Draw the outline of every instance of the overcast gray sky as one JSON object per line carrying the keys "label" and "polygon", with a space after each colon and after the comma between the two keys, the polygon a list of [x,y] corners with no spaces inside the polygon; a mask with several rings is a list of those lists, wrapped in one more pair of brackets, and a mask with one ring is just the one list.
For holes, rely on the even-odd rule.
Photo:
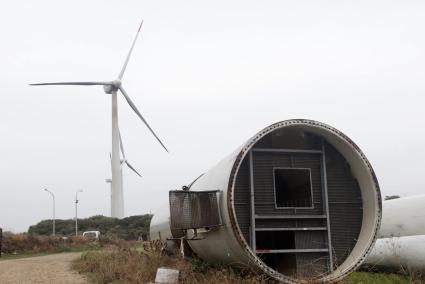
{"label": "overcast gray sky", "polygon": [[41,190],[46,187],[56,193],[57,218],[72,218],[74,214],[74,196],[76,190],[83,189],[79,206],[80,217],[86,217],[98,214],[108,215],[110,211],[109,186],[104,179],[110,177],[111,120],[110,97],[99,87],[27,87],[31,82],[81,80],[111,80],[117,77],[141,19],[146,21],[123,80],[129,94],[170,150],[168,155],[155,140],[121,97],[119,111],[120,126],[128,159],[143,175],[142,179],[126,169],[124,173],[124,187],[126,215],[143,214],[155,210],[167,200],[167,192],[187,183],[213,165],[262,128],[278,121],[294,118],[308,118],[328,123],[350,136],[364,151],[376,171],[383,195],[398,194],[405,196],[424,193],[425,127],[424,103],[425,77],[425,2],[421,1],[85,1],[41,1],[8,1],[2,4],[2,16],[0,20],[0,74],[2,89],[0,96],[0,226],[7,230],[26,231],[29,225],[51,217],[51,197]]}

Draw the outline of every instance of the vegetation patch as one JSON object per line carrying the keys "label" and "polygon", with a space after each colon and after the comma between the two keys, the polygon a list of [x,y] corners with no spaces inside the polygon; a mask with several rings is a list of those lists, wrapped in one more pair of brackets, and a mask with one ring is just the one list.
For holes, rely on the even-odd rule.
{"label": "vegetation patch", "polygon": [[48,236],[32,235],[24,233],[20,234],[15,234],[8,232],[3,233],[2,250],[2,259],[9,258],[14,258],[39,255],[51,253],[70,252],[92,250],[108,247],[116,247],[121,246],[122,241],[104,237],[101,238],[97,241],[90,241],[81,237],[74,236],[65,238],[56,236]]}
{"label": "vegetation patch", "polygon": [[410,277],[411,276],[399,274],[393,274],[373,272],[353,272],[344,282],[347,284],[381,284],[388,283],[395,284],[424,283],[422,280],[418,279],[415,280]]}
{"label": "vegetation patch", "polygon": [[156,251],[150,251],[132,248],[122,248],[110,250],[98,251],[84,253],[80,259],[74,261],[73,268],[79,272],[86,274],[96,283],[153,283],[156,275],[157,268],[162,267],[174,268],[180,270],[180,279],[181,283],[261,283],[273,283],[269,278],[262,274],[258,274],[248,269],[235,269],[229,266],[215,265],[208,264],[197,259],[191,258],[184,260],[177,256],[170,256],[162,255]]}
{"label": "vegetation patch", "polygon": [[[134,246],[134,244],[123,243],[122,245],[103,250],[86,252],[78,259],[73,262],[73,268],[79,272],[86,275],[95,283],[154,283],[156,272],[159,267],[164,267],[178,269],[180,273],[179,278],[180,283],[186,283],[190,284],[199,283],[218,283],[222,284],[231,283],[249,283],[253,284],[262,283],[279,283],[260,272],[256,272],[246,268],[236,268],[225,265],[218,265],[205,262],[195,257],[188,257],[184,259],[177,255],[170,256],[162,254],[160,249],[156,249],[146,243],[146,247],[138,246]],[[414,284],[420,284],[425,283],[423,279],[417,275],[404,272],[400,272],[400,274],[365,271],[354,272],[340,283],[345,284],[380,284],[384,283],[401,284],[413,283]]]}
{"label": "vegetation patch", "polygon": [[[141,215],[132,216],[121,219],[103,216],[101,215],[93,216],[89,218],[84,218],[78,219],[78,224],[80,232],[87,231],[100,231],[101,235],[113,238],[117,238],[127,240],[138,240],[141,236],[145,236],[148,234],[150,221],[153,216],[149,214]],[[56,235],[70,236],[75,234],[75,219],[56,219]],[[52,231],[52,220],[44,220],[34,225],[29,227],[28,233],[38,235],[50,235]]]}

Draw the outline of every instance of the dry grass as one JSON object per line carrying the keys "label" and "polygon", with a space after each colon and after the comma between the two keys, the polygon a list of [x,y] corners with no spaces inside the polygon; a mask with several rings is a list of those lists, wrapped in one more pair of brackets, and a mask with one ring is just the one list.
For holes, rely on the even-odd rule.
{"label": "dry grass", "polygon": [[42,253],[47,253],[62,252],[80,250],[87,250],[99,248],[107,246],[120,246],[120,241],[107,238],[102,238],[97,242],[89,241],[80,237],[71,237],[64,239],[60,237],[46,236],[23,234],[18,234],[6,233],[3,235],[2,252],[7,255],[35,254]]}
{"label": "dry grass", "polygon": [[[182,259],[178,256],[170,256],[161,254],[159,249],[135,247],[134,244],[122,243],[118,246],[114,246],[104,250],[85,252],[80,259],[74,261],[73,268],[79,272],[88,275],[94,283],[153,283],[155,278],[156,272],[159,267],[177,268],[180,272],[180,283],[194,284],[195,283],[218,283],[222,284],[239,283],[249,283],[253,284],[264,283],[277,283],[263,274],[254,272],[247,269],[238,269],[222,265],[213,265],[196,258],[190,258]],[[377,271],[362,271],[355,272],[341,282],[344,284],[378,284],[383,283],[406,284],[410,283],[417,284],[421,284],[425,283],[421,275],[406,273],[402,271],[398,273],[384,273]]]}
{"label": "dry grass", "polygon": [[210,265],[196,259],[190,259],[184,260],[176,256],[170,256],[162,255],[158,252],[142,250],[137,250],[133,248],[118,249],[89,252],[85,253],[80,259],[74,262],[73,268],[80,272],[88,275],[95,283],[145,283],[154,282],[156,272],[158,267],[165,267],[178,269],[180,272],[180,279],[181,283],[220,283],[224,284],[231,283],[271,283],[267,277],[248,270],[239,270],[226,266]]}

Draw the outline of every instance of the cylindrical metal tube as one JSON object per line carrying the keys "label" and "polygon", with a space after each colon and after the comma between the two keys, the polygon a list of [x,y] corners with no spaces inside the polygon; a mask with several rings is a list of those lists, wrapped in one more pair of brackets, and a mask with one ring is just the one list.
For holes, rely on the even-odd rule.
{"label": "cylindrical metal tube", "polygon": [[425,206],[424,208],[425,200],[425,195],[414,196],[388,200],[383,202],[383,213],[382,224],[377,238],[398,237],[420,235],[425,235]]}
{"label": "cylindrical metal tube", "polygon": [[383,213],[382,224],[378,235],[378,239],[370,255],[365,262],[367,264],[398,270],[402,267],[414,270],[425,270],[425,206],[425,195],[414,196],[388,200],[383,202]]}
{"label": "cylindrical metal tube", "polygon": [[[381,203],[379,186],[371,165],[358,147],[346,136],[339,131],[325,124],[310,120],[297,119],[279,122],[267,127],[252,137],[243,145],[194,182],[190,188],[191,191],[220,190],[220,214],[224,224],[216,228],[206,228],[198,231],[198,240],[187,240],[191,248],[199,257],[208,261],[252,266],[260,269],[275,279],[288,283],[296,283],[314,280],[324,282],[337,281],[359,266],[368,254],[375,241],[381,218]],[[169,224],[170,212],[169,208],[165,207],[152,218],[150,231],[151,239],[165,239],[173,237]],[[192,230],[188,230],[189,238]]]}

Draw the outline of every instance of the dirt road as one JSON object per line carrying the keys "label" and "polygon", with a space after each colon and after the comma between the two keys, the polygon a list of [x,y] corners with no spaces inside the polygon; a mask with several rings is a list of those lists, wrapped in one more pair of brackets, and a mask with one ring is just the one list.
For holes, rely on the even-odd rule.
{"label": "dirt road", "polygon": [[70,266],[72,260],[79,257],[81,253],[61,253],[43,256],[0,261],[0,283],[5,284],[13,283],[24,284],[34,283],[63,284],[88,284],[87,280],[82,276],[71,270]]}

